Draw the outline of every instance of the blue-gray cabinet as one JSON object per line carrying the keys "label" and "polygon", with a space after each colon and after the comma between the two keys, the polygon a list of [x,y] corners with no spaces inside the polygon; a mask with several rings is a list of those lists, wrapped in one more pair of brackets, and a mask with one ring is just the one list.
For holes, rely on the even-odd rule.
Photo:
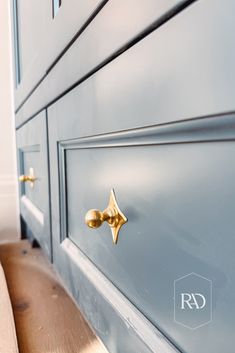
{"label": "blue-gray cabinet", "polygon": [[[235,318],[233,299],[235,284],[233,251],[235,222],[234,211],[235,148],[234,59],[234,4],[231,0],[141,1],[83,1],[63,1],[53,18],[50,7],[47,23],[48,38],[42,33],[43,51],[38,43],[39,57],[33,62],[16,90],[16,119],[21,215],[29,230],[52,260],[66,287],[73,296],[89,322],[111,353],[177,353],[233,353]],[[120,229],[116,244],[114,235],[118,206],[127,221]],[[115,194],[117,203],[108,207],[111,189]],[[29,45],[29,56],[33,55],[33,45]],[[96,228],[91,230],[86,223]]]}
{"label": "blue-gray cabinet", "polygon": [[64,49],[73,38],[77,36],[93,13],[98,12],[102,2],[101,0],[76,0],[64,1],[57,14],[53,17],[53,0],[41,0],[36,4],[30,0],[12,0],[12,13],[14,17],[15,26],[18,30],[18,35],[15,35],[15,41],[18,47],[17,49],[18,53],[17,57],[19,73],[19,78],[17,88],[15,92],[15,105],[16,109],[20,109],[28,98],[48,73],[50,69],[59,58]]}
{"label": "blue-gray cabinet", "polygon": [[[233,295],[229,283],[233,278],[233,269],[235,265],[231,251],[235,224],[233,207],[235,195],[231,188],[235,175],[235,168],[231,163],[235,150],[234,142],[235,132],[235,115],[216,116],[112,133],[94,135],[89,137],[80,137],[80,127],[77,117],[64,117],[66,99],[62,100],[48,109],[50,151],[52,187],[52,220],[54,259],[55,264],[62,276],[104,341],[114,340],[111,333],[114,329],[119,333],[118,337],[124,337],[109,311],[105,312],[103,306],[97,308],[95,299],[96,284],[87,294],[80,279],[81,268],[86,274],[86,265],[80,264],[79,257],[83,253],[89,258],[91,267],[96,267],[111,281],[99,288],[102,294],[113,284],[158,328],[184,352],[219,352],[222,348],[218,341],[230,327],[234,326]],[[174,281],[192,272],[196,272],[213,282],[213,321],[203,328],[191,330],[177,323],[174,319],[173,309]],[[129,220],[122,228],[117,245],[113,244],[110,229],[106,224],[96,230],[90,230],[85,223],[85,214],[90,208],[106,209],[111,188],[115,190],[120,207]],[[127,351],[125,338],[122,342],[118,340],[120,352]],[[227,340],[222,343],[227,352],[231,352],[231,342]],[[94,119],[102,119],[98,109],[94,114]],[[82,110],[77,109],[77,116],[82,117]],[[89,279],[96,282],[91,273]],[[117,302],[116,311],[120,310]],[[89,300],[89,311],[86,305]]]}
{"label": "blue-gray cabinet", "polygon": [[48,155],[47,137],[46,114],[44,110],[33,119],[16,132],[17,148],[18,170],[19,176],[21,180],[19,185],[20,207],[21,216],[26,224],[29,232],[32,233],[44,250],[46,254],[50,257],[52,256],[50,224],[49,193]]}

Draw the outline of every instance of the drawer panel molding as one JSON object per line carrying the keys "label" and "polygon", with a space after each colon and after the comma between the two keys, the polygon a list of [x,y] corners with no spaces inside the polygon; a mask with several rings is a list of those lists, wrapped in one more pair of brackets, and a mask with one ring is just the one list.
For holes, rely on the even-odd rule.
{"label": "drawer panel molding", "polygon": [[[183,328],[174,323],[171,309],[174,280],[185,274],[185,269],[192,272],[199,268],[201,274],[217,283],[225,281],[224,275],[231,276],[231,270],[227,271],[228,261],[221,260],[233,241],[234,218],[232,208],[234,197],[234,191],[229,189],[235,174],[235,168],[230,162],[235,150],[235,114],[229,114],[166,124],[121,132],[78,138],[80,125],[71,130],[67,119],[67,130],[63,131],[63,125],[58,124],[56,134],[53,126],[59,117],[55,116],[50,123],[50,150],[53,156],[52,177],[54,181],[52,186],[53,240],[55,252],[55,264],[76,298],[80,302],[81,288],[76,280],[77,273],[81,272],[79,259],[81,252],[93,265],[94,269],[103,273],[107,282],[111,282],[136,308],[140,312],[174,344],[184,351],[189,351],[192,340],[201,342],[201,335],[208,350],[217,350],[211,336],[217,336],[219,325],[218,316],[227,327],[228,321],[221,303],[223,296],[222,289],[216,287],[214,294],[217,298],[217,306],[213,308],[213,325],[209,326],[209,331],[185,333]],[[128,218],[128,222],[121,232],[118,244],[114,246],[110,237],[109,228],[104,226],[92,232],[85,225],[84,217],[88,209],[94,206],[102,210],[107,206],[108,192],[112,186],[115,190],[121,209]],[[225,288],[228,304],[233,298]],[[96,329],[96,319],[92,315],[89,319]],[[89,310],[84,306],[84,313],[89,316]],[[98,290],[94,284],[94,291]]]}
{"label": "drawer panel molding", "polygon": [[97,135],[68,140],[59,142],[60,149],[71,148],[87,148],[108,147],[129,146],[165,144],[195,142],[218,141],[230,140],[235,138],[235,113],[224,114],[220,115],[181,121],[136,129],[133,129],[117,132]]}
{"label": "drawer panel molding", "polygon": [[29,200],[25,195],[21,197],[21,202],[28,210],[33,216],[40,224],[42,226],[44,226],[44,216],[42,212]]}
{"label": "drawer panel molding", "polygon": [[25,230],[26,234],[22,234],[23,237],[32,235],[38,242],[47,255],[50,257],[52,256],[51,232],[49,199],[49,186],[47,132],[46,112],[44,111],[32,120],[16,131],[18,169],[20,205],[20,213],[22,218],[26,225]]}
{"label": "drawer panel molding", "polygon": [[60,239],[61,242],[69,236],[67,228],[68,222],[67,218],[66,173],[66,151],[74,149],[110,148],[117,147],[123,147],[172,144],[187,143],[197,143],[217,141],[226,141],[235,140],[235,114],[227,114],[198,119],[194,119],[177,122],[138,129],[134,129],[126,131],[99,135],[68,140],[58,142],[58,152],[60,191],[61,234]]}
{"label": "drawer panel molding", "polygon": [[[136,344],[139,340],[138,348],[138,352],[145,353],[146,351],[154,353],[181,353],[178,349],[172,345],[162,333],[146,319],[146,317],[123,295],[120,292],[94,265],[73,243],[70,239],[66,239],[62,242],[61,246],[65,252],[72,260],[82,274],[86,288],[91,288],[89,292],[81,293],[81,297],[78,304],[84,308],[92,302],[91,296],[92,298],[94,292],[96,296],[96,301],[93,308],[90,308],[89,320],[93,323],[95,329],[99,332],[100,329],[99,322],[91,312],[103,311],[107,312],[107,305],[113,316],[114,312],[120,321],[125,322],[126,327],[123,331],[119,333],[120,337],[120,341],[129,340],[132,335],[136,336]],[[133,351],[125,351],[125,353],[131,352]]]}

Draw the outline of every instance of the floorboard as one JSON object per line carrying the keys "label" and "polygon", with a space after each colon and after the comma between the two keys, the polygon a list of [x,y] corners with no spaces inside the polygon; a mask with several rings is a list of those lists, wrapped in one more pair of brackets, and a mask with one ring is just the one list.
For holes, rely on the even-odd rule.
{"label": "floorboard", "polygon": [[15,243],[0,245],[0,258],[5,274],[12,304],[20,353],[107,353],[106,349],[95,335],[76,306],[59,281],[54,272],[53,268],[38,248],[32,248],[28,242],[26,240]]}

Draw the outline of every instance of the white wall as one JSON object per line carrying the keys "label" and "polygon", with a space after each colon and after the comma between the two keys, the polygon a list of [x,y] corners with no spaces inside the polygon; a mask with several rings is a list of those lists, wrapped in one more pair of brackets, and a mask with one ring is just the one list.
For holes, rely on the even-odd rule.
{"label": "white wall", "polygon": [[10,12],[10,0],[0,0],[0,242],[10,240],[16,240],[19,236],[19,212],[18,205],[16,169],[15,144],[14,119],[13,109],[13,89],[12,58]]}

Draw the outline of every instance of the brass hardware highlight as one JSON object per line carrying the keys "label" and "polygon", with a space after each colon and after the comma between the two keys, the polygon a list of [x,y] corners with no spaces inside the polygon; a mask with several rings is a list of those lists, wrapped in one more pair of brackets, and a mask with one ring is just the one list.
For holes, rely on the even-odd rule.
{"label": "brass hardware highlight", "polygon": [[22,175],[19,177],[19,181],[22,182],[30,182],[30,187],[32,188],[34,187],[34,183],[37,178],[34,176],[34,172],[33,168],[30,168],[29,171],[29,175]]}
{"label": "brass hardware highlight", "polygon": [[124,214],[121,211],[118,206],[115,195],[114,190],[112,189],[110,194],[110,198],[108,206],[103,212],[99,210],[93,209],[89,210],[86,215],[85,217],[85,221],[87,225],[91,228],[97,228],[101,226],[104,221],[106,221],[109,225],[111,229],[114,244],[117,244],[119,232],[122,225],[126,223],[128,221]]}

